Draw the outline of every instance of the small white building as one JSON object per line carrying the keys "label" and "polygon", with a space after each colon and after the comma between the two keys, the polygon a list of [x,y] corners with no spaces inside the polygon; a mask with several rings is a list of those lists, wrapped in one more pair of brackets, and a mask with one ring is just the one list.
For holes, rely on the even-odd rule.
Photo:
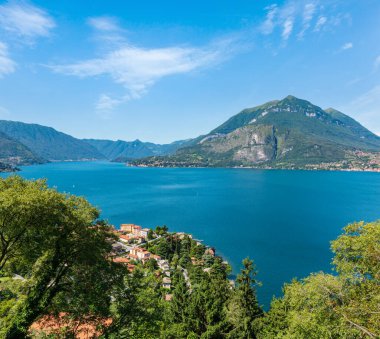
{"label": "small white building", "polygon": [[162,286],[165,288],[170,289],[171,287],[171,279],[167,277],[164,277],[163,279],[163,283]]}
{"label": "small white building", "polygon": [[150,230],[148,228],[144,228],[140,230],[140,236],[146,238],[147,238],[148,234]]}

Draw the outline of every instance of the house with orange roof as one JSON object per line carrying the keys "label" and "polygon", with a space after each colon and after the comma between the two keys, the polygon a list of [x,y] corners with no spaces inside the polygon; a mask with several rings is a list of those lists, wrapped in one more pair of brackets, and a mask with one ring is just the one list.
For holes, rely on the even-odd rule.
{"label": "house with orange roof", "polygon": [[118,263],[124,264],[128,264],[130,261],[130,259],[123,257],[115,257],[117,258],[113,258],[113,262]]}
{"label": "house with orange roof", "polygon": [[130,256],[136,256],[138,260],[145,261],[149,259],[151,255],[152,254],[148,251],[144,249],[137,247],[135,247],[131,249],[129,257]]}

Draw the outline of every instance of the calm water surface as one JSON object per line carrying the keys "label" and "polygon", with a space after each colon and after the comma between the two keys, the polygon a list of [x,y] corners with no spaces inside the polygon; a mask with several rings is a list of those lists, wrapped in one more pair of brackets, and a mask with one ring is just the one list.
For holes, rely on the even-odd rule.
{"label": "calm water surface", "polygon": [[115,225],[122,223],[134,223],[149,227],[166,224],[171,230],[188,232],[212,246],[231,263],[234,273],[238,272],[241,260],[248,255],[255,260],[259,273],[258,277],[263,284],[259,291],[260,302],[267,306],[272,296],[281,294],[281,286],[295,277],[304,277],[311,272],[331,269],[330,243],[347,223],[360,220],[370,221],[380,219],[380,173],[290,171],[234,169],[185,169],[129,168],[121,164],[93,162],[89,163],[54,163],[23,168],[20,174],[26,178],[47,178],[50,186],[56,186],[58,190],[84,196],[102,210],[102,216]]}

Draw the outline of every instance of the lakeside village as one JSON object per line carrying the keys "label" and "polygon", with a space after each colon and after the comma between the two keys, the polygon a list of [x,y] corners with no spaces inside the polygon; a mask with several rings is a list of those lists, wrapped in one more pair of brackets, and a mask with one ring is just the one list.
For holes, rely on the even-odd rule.
{"label": "lakeside village", "polygon": [[[169,232],[166,226],[157,226],[155,230],[146,228],[133,224],[121,224],[120,229],[114,229],[113,232],[117,238],[112,245],[112,260],[116,263],[123,264],[128,268],[129,272],[133,272],[138,266],[148,268],[153,271],[157,279],[161,280],[161,285],[165,292],[163,296],[166,301],[170,301],[172,298],[171,290],[173,289],[171,275],[175,269],[180,269],[189,288],[191,288],[191,280],[187,268],[194,265],[210,275],[213,264],[217,261],[228,272],[232,272],[229,264],[216,254],[215,248],[203,245],[202,240],[193,239],[192,235],[181,232]],[[231,287],[234,287],[234,280],[229,280]]]}

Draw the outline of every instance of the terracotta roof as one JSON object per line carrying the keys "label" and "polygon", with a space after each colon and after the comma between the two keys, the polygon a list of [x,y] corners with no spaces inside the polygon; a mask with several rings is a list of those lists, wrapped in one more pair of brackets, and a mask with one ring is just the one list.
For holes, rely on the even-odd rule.
{"label": "terracotta roof", "polygon": [[102,323],[103,325],[108,326],[113,322],[111,318],[104,319],[96,318],[97,319],[88,317],[88,319],[83,321],[74,320],[69,318],[66,313],[61,312],[58,316],[45,316],[33,323],[29,329],[30,333],[40,333],[57,335],[61,334],[61,329],[66,328],[74,330],[74,337],[80,339],[88,339],[97,337],[102,334],[97,328],[98,325]]}
{"label": "terracotta roof", "polygon": [[118,263],[129,263],[130,261],[130,259],[123,257],[117,257],[113,259],[113,262]]}

